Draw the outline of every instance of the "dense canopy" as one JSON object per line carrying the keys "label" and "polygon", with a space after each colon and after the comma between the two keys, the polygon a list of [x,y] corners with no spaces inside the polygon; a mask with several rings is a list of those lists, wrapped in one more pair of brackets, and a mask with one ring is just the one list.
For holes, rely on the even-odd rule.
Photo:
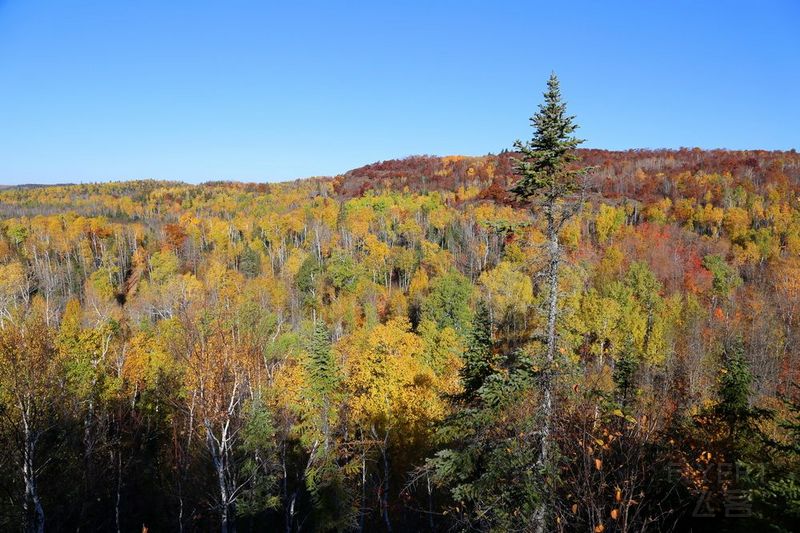
{"label": "dense canopy", "polygon": [[[416,157],[370,165],[336,177],[275,184],[134,182],[0,189],[0,529],[43,523],[46,530],[235,530],[394,530],[523,530],[543,496],[535,465],[541,424],[539,380],[548,314],[546,220],[510,191],[518,179],[511,152],[480,157]],[[576,151],[575,167],[592,166],[578,210],[558,231],[562,254],[558,287],[558,348],[552,433],[556,481],[551,481],[553,527],[574,531],[705,530],[766,530],[766,523],[789,532],[800,517],[800,423],[797,385],[800,359],[800,155],[793,152],[683,151]]]}

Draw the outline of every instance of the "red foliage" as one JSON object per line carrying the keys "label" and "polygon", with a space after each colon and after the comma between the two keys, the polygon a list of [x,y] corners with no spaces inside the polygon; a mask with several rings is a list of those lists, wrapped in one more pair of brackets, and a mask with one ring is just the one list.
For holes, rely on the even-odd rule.
{"label": "red foliage", "polygon": [[[624,197],[647,201],[660,196],[702,198],[708,189],[717,197],[721,194],[722,184],[710,184],[701,177],[711,174],[728,175],[729,186],[740,186],[750,190],[762,190],[769,185],[783,189],[800,190],[800,155],[796,151],[734,150],[706,150],[682,148],[677,150],[643,150],[612,151],[596,149],[577,150],[581,160],[576,164],[594,167],[589,176],[588,183],[590,191],[608,198]],[[351,170],[336,180],[334,187],[338,195],[354,197],[364,190],[367,183],[377,190],[401,190],[406,187],[413,192],[440,190],[452,191],[462,186],[477,186],[483,188],[487,199],[507,201],[504,194],[516,179],[513,172],[515,154],[511,152],[477,157],[452,157],[416,156],[379,162]]]}

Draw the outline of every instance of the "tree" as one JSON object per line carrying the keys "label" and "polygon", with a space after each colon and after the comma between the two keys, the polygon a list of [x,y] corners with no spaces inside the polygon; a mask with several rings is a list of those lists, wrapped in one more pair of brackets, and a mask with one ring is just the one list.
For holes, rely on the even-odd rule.
{"label": "tree", "polygon": [[492,367],[492,353],[493,347],[491,322],[489,316],[489,310],[484,302],[480,301],[473,319],[472,327],[467,340],[467,348],[463,355],[464,365],[461,370],[461,378],[464,398],[468,400],[473,398],[484,382],[494,371]]}
{"label": "tree", "polygon": [[520,517],[529,516],[539,507],[542,496],[541,483],[535,464],[539,449],[529,436],[536,434],[538,418],[525,408],[534,393],[531,383],[532,375],[528,359],[516,354],[483,369],[487,374],[463,407],[456,410],[438,427],[437,438],[443,445],[419,472],[432,478],[434,483],[447,488],[453,503],[452,513],[460,529],[472,531],[530,531],[528,522],[520,523]]}
{"label": "tree", "polygon": [[[362,507],[366,492],[367,446],[377,448],[382,468],[378,470],[378,503],[386,529],[391,532],[390,499],[393,492],[392,473],[402,464],[403,454],[399,453],[409,449],[424,450],[436,423],[442,419],[446,409],[442,396],[446,392],[447,380],[438,376],[425,362],[425,347],[421,339],[410,331],[410,325],[406,318],[396,318],[367,330],[361,330],[345,341],[347,385],[349,392],[349,422],[365,447],[362,452]],[[409,470],[402,468],[403,475]]]}
{"label": "tree", "polygon": [[431,284],[431,289],[429,294],[422,305],[422,317],[435,321],[440,328],[451,327],[460,332],[467,328],[470,320],[470,311],[468,305],[469,299],[472,291],[472,287],[468,279],[456,271],[452,271],[435,279]]}
{"label": "tree", "polygon": [[533,288],[530,276],[520,271],[511,263],[507,261],[501,261],[496,268],[486,271],[480,275],[479,280],[486,293],[488,302],[490,306],[492,322],[500,328],[511,329],[520,329],[526,321],[528,308],[533,300]]}
{"label": "tree", "polygon": [[[559,243],[559,232],[563,226],[575,213],[580,201],[564,207],[563,201],[581,188],[581,178],[588,169],[574,168],[573,162],[577,160],[574,150],[583,141],[571,135],[578,127],[574,122],[574,117],[566,114],[566,104],[562,102],[558,78],[551,73],[544,96],[544,103],[539,105],[539,110],[530,120],[535,133],[529,142],[516,141],[514,146],[522,155],[516,162],[515,173],[521,177],[511,190],[523,200],[534,200],[540,207],[545,217],[548,261],[546,276],[548,293],[545,366],[541,377],[543,426],[541,432],[539,467],[543,472],[551,468],[551,424],[554,410],[552,385],[553,377],[553,367],[557,350],[558,285],[561,254]],[[548,517],[547,500],[543,498],[533,517],[537,533],[542,533],[547,529]]]}
{"label": "tree", "polygon": [[[182,315],[176,354],[184,366],[182,400],[182,408],[192,431],[202,438],[216,478],[216,497],[222,533],[235,533],[239,499],[249,493],[267,490],[272,486],[272,477],[263,473],[269,470],[271,443],[263,437],[272,431],[268,415],[259,412],[262,390],[260,380],[261,354],[252,330],[243,331],[232,324],[232,316],[214,316],[214,309],[203,316]],[[252,460],[257,454],[259,458],[255,465]],[[240,307],[237,312],[240,317],[243,311]],[[252,498],[248,505],[252,510]]]}
{"label": "tree", "polygon": [[744,355],[744,347],[741,338],[737,337],[727,343],[724,350],[717,391],[718,403],[715,408],[716,413],[728,424],[730,438],[734,438],[740,429],[748,429],[752,420],[758,416],[758,411],[751,408],[750,403],[751,388],[753,377]]}
{"label": "tree", "polygon": [[0,328],[0,427],[10,440],[3,449],[13,452],[21,473],[24,488],[22,521],[26,532],[39,533],[44,532],[45,514],[38,485],[40,473],[47,461],[40,458],[39,448],[46,434],[53,430],[64,394],[60,378],[62,370],[53,343],[52,335],[40,311],[34,310],[26,316],[20,316],[15,322],[9,321]]}
{"label": "tree", "polygon": [[337,462],[340,454],[336,437],[339,407],[343,399],[339,391],[341,380],[340,370],[333,355],[329,332],[324,322],[319,320],[315,325],[309,341],[305,362],[306,384],[304,392],[305,400],[302,405],[301,440],[308,457],[304,473],[306,487],[311,495],[314,507],[314,527],[321,530],[343,529],[349,517],[349,506],[345,505],[349,498],[342,486],[344,479],[341,465]]}

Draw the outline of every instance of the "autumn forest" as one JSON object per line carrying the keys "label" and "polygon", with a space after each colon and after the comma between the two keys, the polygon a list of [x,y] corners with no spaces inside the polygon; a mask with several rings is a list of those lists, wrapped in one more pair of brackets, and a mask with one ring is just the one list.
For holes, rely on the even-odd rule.
{"label": "autumn forest", "polygon": [[335,177],[267,184],[137,181],[0,188],[0,529],[7,531],[528,531],[796,531],[800,515],[800,158],[795,151],[612,150],[584,149],[553,77],[532,123],[532,138],[485,157],[417,156],[367,165]]}

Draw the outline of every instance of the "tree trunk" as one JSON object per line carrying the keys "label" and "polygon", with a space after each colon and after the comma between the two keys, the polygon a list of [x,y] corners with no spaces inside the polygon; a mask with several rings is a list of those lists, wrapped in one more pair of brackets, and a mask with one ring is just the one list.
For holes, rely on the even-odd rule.
{"label": "tree trunk", "polygon": [[217,476],[219,494],[220,498],[220,525],[222,533],[235,533],[235,514],[233,506],[230,500],[230,494],[226,477],[225,464],[225,450],[218,446],[211,432],[209,425],[206,423],[207,442]]}
{"label": "tree trunk", "polygon": [[27,419],[23,418],[24,437],[23,460],[22,470],[25,489],[25,495],[23,504],[25,527],[26,532],[31,533],[43,533],[45,518],[43,508],[38,493],[36,484],[35,457],[36,439],[32,433]]}
{"label": "tree trunk", "polygon": [[387,430],[382,447],[381,448],[384,470],[384,474],[383,487],[381,497],[381,503],[383,518],[388,532],[392,533],[393,529],[390,519],[388,507],[388,499],[390,487],[390,479],[389,478],[390,474],[388,452],[387,448],[388,444],[388,432]]}
{"label": "tree trunk", "polygon": [[[546,207],[549,256],[548,275],[549,294],[546,362],[541,381],[542,391],[542,401],[541,410],[543,418],[538,466],[541,471],[545,472],[544,479],[546,483],[547,471],[550,466],[551,444],[551,427],[554,408],[552,389],[552,369],[555,358],[557,341],[556,324],[558,309],[558,282],[560,259],[560,252],[558,238],[558,230],[553,211],[555,207],[551,205]],[[534,513],[534,521],[536,533],[543,533],[548,530],[548,497],[549,491],[545,488],[542,499]]]}
{"label": "tree trunk", "polygon": [[[361,454],[361,500],[359,506],[359,532],[363,533],[365,525],[365,513],[366,491],[366,449],[363,447]],[[365,440],[362,432],[361,437],[362,442]],[[363,443],[362,446],[365,446]]]}
{"label": "tree trunk", "polygon": [[115,504],[115,520],[117,533],[121,533],[120,511],[121,501],[122,473],[121,446],[118,442],[117,445],[117,476]]}

